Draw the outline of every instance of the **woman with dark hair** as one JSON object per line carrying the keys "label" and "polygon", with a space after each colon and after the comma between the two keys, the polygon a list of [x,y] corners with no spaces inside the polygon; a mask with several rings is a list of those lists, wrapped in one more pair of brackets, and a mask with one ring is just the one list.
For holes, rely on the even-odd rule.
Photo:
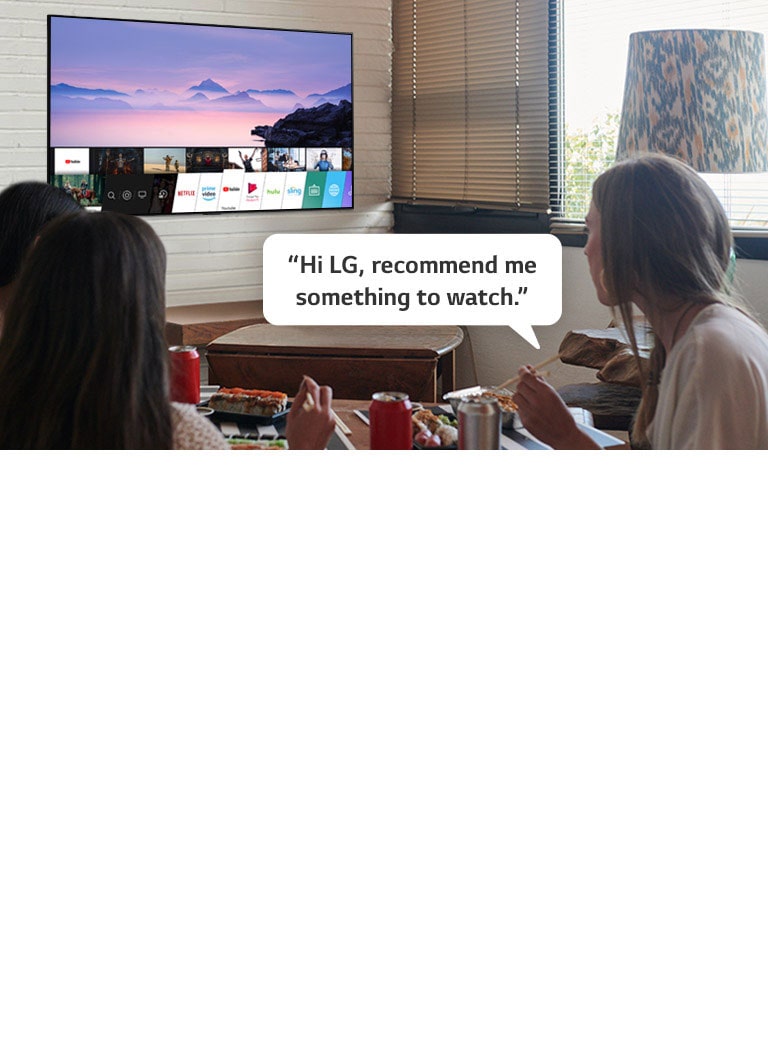
{"label": "woman with dark hair", "polygon": [[9,300],[13,292],[23,258],[45,225],[59,215],[80,211],[76,198],[62,189],[40,182],[29,181],[16,183],[0,192],[0,325]]}
{"label": "woman with dark hair", "polygon": [[[643,394],[632,429],[632,441],[635,446],[665,449],[768,449],[768,333],[733,302],[728,278],[734,243],[727,217],[715,194],[694,170],[674,158],[655,154],[638,156],[618,163],[596,179],[586,223],[588,237],[585,253],[600,303],[618,310],[643,378]],[[516,393],[521,421],[534,435],[556,448],[591,448],[596,446],[578,427],[556,392],[530,368],[523,368]],[[656,337],[648,362],[639,353],[633,319],[633,304],[643,313]]]}
{"label": "woman with dark hair", "polygon": [[[151,227],[140,218],[115,212],[87,213],[78,211],[49,223],[27,256],[7,312],[5,329],[0,342],[0,448],[61,449],[117,449],[228,448],[219,431],[190,405],[172,403],[169,397],[168,350],[165,338],[165,248]],[[297,448],[324,447],[333,429],[330,395],[313,384],[314,408],[304,410],[302,397],[296,397],[288,434],[290,445]]]}

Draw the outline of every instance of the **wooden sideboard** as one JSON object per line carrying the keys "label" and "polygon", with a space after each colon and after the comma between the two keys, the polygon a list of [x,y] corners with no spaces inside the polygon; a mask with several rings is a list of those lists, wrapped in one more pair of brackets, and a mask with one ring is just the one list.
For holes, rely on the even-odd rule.
{"label": "wooden sideboard", "polygon": [[210,303],[171,307],[166,309],[166,339],[168,345],[193,345],[204,348],[209,342],[230,331],[245,326],[264,322],[264,317],[261,300],[252,300],[226,303]]}
{"label": "wooden sideboard", "polygon": [[336,397],[367,400],[378,390],[402,390],[415,400],[433,402],[455,387],[455,351],[463,341],[462,329],[454,326],[430,327],[317,326],[313,327],[273,326],[265,322],[232,330],[214,339],[207,345],[208,381],[212,384],[250,388],[267,388],[283,390],[293,397],[305,373],[311,375],[317,382],[332,386]]}

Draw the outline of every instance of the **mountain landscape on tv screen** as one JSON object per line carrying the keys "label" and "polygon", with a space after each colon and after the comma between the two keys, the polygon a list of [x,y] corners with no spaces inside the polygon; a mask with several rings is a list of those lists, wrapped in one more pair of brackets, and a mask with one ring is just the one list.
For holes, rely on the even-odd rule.
{"label": "mountain landscape on tv screen", "polygon": [[312,107],[327,103],[335,104],[343,100],[351,103],[351,84],[322,94],[314,92],[305,98],[290,90],[281,89],[276,91],[252,89],[230,92],[225,89],[205,88],[201,85],[192,86],[181,94],[157,89],[138,88],[133,92],[118,91],[113,89],[88,87],[60,83],[50,86],[52,113],[79,111],[85,114],[92,109],[114,108],[118,110],[129,108],[135,111],[148,110],[198,111],[215,110],[236,105],[252,111],[259,110],[283,115],[291,110]]}

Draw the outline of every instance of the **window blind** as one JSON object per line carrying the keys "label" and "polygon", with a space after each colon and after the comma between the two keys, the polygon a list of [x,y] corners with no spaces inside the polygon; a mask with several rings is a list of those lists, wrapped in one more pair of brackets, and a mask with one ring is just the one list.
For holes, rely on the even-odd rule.
{"label": "window blind", "polygon": [[[564,170],[565,192],[563,218],[581,221],[589,205],[593,178],[614,162],[630,34],[639,31],[673,29],[732,29],[768,33],[768,4],[763,0],[646,0],[641,6],[608,0],[562,0],[563,28]],[[720,198],[734,228],[768,229],[768,178],[767,174],[703,175]]]}
{"label": "window blind", "polygon": [[459,204],[542,212],[550,211],[550,169],[549,0],[393,0],[393,199],[400,202]]}

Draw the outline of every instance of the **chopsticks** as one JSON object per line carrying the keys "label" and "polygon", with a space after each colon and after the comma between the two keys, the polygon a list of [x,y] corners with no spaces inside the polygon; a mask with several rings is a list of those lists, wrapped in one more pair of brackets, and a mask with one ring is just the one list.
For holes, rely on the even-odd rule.
{"label": "chopsticks", "polygon": [[346,435],[351,435],[352,431],[339,417],[332,409],[332,414],[336,424],[336,428]]}
{"label": "chopsticks", "polygon": [[[352,431],[340,418],[332,409],[331,413],[335,423],[335,428],[345,435],[351,435]],[[315,403],[311,394],[307,389],[306,394],[306,398],[302,406],[304,411],[310,411],[315,407]]]}
{"label": "chopsticks", "polygon": [[[520,380],[520,376],[517,375],[500,384],[496,385],[495,389],[514,388]],[[559,354],[555,354],[533,366],[534,370],[538,371],[548,365],[560,359]]]}

